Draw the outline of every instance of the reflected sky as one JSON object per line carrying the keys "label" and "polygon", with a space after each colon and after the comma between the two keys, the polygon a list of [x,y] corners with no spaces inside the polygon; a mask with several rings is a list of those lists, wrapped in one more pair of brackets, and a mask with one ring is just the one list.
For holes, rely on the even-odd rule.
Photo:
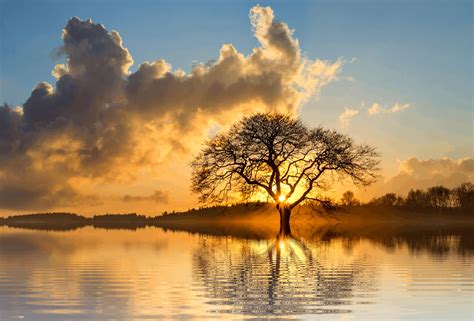
{"label": "reflected sky", "polygon": [[255,240],[226,236],[201,235],[147,228],[134,231],[94,229],[90,227],[66,232],[33,231],[20,229],[0,228],[0,320],[205,320],[221,319],[250,320],[320,320],[399,320],[468,320],[472,319],[472,311],[474,288],[474,260],[471,237],[457,233],[451,235],[421,234],[417,241],[413,235],[393,238],[393,242],[378,238],[348,236],[333,231],[306,237],[281,239],[277,238]]}

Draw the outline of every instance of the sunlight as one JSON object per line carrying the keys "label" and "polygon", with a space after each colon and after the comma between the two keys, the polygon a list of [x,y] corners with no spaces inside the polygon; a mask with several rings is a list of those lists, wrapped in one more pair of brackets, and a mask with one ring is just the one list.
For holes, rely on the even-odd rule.
{"label": "sunlight", "polygon": [[[184,7],[178,2],[118,0],[90,1],[85,8],[80,1],[56,1],[52,11],[48,0],[0,2],[6,14],[0,49],[0,205],[0,321],[23,319],[38,320],[220,320],[233,319],[316,320],[474,320],[474,157],[472,147],[472,80],[472,1],[433,1],[434,6],[406,1],[391,1],[389,11],[383,1],[345,1],[343,5],[315,5],[310,1],[296,1],[290,6],[277,1],[229,1],[223,6],[210,1]],[[172,22],[174,32],[148,32],[165,30]],[[10,47],[19,48],[9,56]]]}
{"label": "sunlight", "polygon": [[278,243],[278,245],[281,251],[284,251],[286,249],[285,242],[283,239],[280,239]]}

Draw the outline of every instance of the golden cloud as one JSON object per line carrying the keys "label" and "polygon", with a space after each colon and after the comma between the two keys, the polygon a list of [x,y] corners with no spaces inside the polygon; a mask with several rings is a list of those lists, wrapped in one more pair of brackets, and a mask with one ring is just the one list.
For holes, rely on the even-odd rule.
{"label": "golden cloud", "polygon": [[38,84],[20,110],[6,105],[0,107],[0,208],[35,209],[69,205],[97,199],[85,196],[74,182],[79,180],[112,185],[115,181],[131,181],[139,170],[159,164],[173,154],[185,151],[189,155],[211,128],[224,127],[244,113],[266,110],[277,110],[296,113],[306,100],[319,91],[321,87],[335,79],[343,64],[341,58],[333,63],[303,57],[298,41],[287,24],[276,20],[272,8],[256,6],[250,10],[250,20],[260,45],[247,55],[241,53],[231,44],[223,44],[216,60],[195,65],[189,73],[174,69],[163,58],[141,64],[136,72],[129,72],[134,61],[118,32],[107,30],[103,25],[74,17],[67,22],[62,34],[63,45],[60,51],[66,55],[66,63],[55,66],[52,73],[56,80],[55,86],[44,82]]}

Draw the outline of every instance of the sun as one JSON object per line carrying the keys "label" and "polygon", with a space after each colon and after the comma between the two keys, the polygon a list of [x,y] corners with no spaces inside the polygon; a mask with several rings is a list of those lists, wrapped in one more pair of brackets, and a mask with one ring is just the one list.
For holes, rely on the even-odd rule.
{"label": "sun", "polygon": [[279,196],[279,201],[281,202],[285,202],[286,198],[286,196],[282,194],[282,195]]}

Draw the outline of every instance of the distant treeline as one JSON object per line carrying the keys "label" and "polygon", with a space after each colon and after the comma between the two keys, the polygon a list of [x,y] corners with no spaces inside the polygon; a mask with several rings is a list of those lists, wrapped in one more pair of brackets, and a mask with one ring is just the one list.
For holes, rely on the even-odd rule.
{"label": "distant treeline", "polygon": [[258,209],[269,204],[268,203],[256,201],[256,202],[235,203],[231,204],[224,205],[202,206],[197,208],[193,208],[183,212],[178,212],[174,211],[170,212],[164,211],[162,215],[157,217],[162,218],[171,219],[175,217],[179,217],[180,215],[195,216],[200,216],[204,215],[208,216],[221,215],[226,213],[231,208],[233,213],[240,212],[247,212]]}
{"label": "distant treeline", "polygon": [[354,197],[354,193],[350,191],[345,192],[340,202],[342,206],[356,206],[365,205],[381,207],[395,207],[411,209],[436,209],[440,210],[447,209],[474,210],[474,184],[468,182],[451,189],[440,185],[431,187],[425,190],[417,189],[411,189],[405,198],[394,193],[388,193],[382,196],[374,198],[366,204],[362,204]]}
{"label": "distant treeline", "polygon": [[145,227],[149,218],[143,215],[139,215],[135,213],[125,214],[111,214],[97,215],[88,218],[74,213],[54,212],[50,212],[48,213],[36,213],[11,216],[4,218],[0,218],[0,225],[4,225],[12,227],[18,227],[33,228],[47,230],[71,230],[86,226],[90,226],[104,228],[119,228],[134,229],[140,227]]}
{"label": "distant treeline", "polygon": [[[47,230],[71,230],[87,226],[115,229],[135,229],[150,226],[166,227],[173,226],[178,222],[196,222],[200,221],[206,224],[216,220],[226,221],[251,219],[257,217],[265,219],[268,212],[265,212],[265,208],[273,208],[274,204],[262,202],[249,202],[243,203],[194,208],[184,212],[165,212],[160,215],[149,217],[135,213],[94,215],[93,217],[86,217],[73,213],[57,212],[16,215],[0,219],[0,224],[11,227],[28,228]],[[409,191],[405,198],[394,193],[388,193],[363,204],[354,197],[354,193],[350,191],[345,192],[335,208],[341,207],[367,207],[382,208],[393,207],[408,212],[415,210],[429,213],[431,209],[438,211],[444,211],[448,214],[454,211],[464,214],[474,214],[474,183],[465,183],[452,189],[441,186],[436,186],[423,190],[418,189]]]}
{"label": "distant treeline", "polygon": [[171,222],[175,222],[184,218],[187,221],[204,221],[208,222],[220,219],[226,220],[243,219],[253,216],[256,210],[268,205],[268,203],[260,202],[249,202],[244,203],[195,208],[183,212],[165,212],[160,215],[154,216],[150,216],[140,215],[136,213],[120,214],[111,214],[95,215],[92,217],[86,217],[73,213],[56,212],[42,213],[23,214],[0,218],[0,226],[47,230],[62,230],[60,231],[72,230],[87,226],[91,226],[96,228],[115,229],[135,229],[150,226],[166,227]]}
{"label": "distant treeline", "polygon": [[113,214],[109,213],[101,215],[95,215],[92,217],[86,217],[73,213],[58,212],[36,213],[15,215],[4,218],[0,218],[0,226],[3,225],[11,227],[28,228],[32,228],[46,230],[71,230],[87,226],[109,229],[134,229],[149,226],[162,226],[162,223],[178,220],[185,217],[188,220],[205,220],[222,219],[242,218],[253,215],[254,211],[268,204],[263,202],[249,202],[244,203],[195,208],[182,212],[165,212],[160,215],[154,216],[146,216],[135,213],[119,214]]}

